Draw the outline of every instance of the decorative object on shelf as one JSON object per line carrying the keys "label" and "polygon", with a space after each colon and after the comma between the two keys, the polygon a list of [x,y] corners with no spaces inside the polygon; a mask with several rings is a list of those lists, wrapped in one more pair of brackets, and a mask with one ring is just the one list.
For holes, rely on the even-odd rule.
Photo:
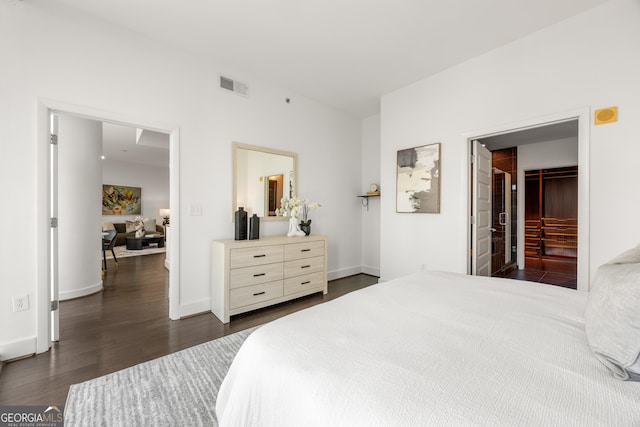
{"label": "decorative object on shelf", "polygon": [[306,223],[300,223],[300,226],[301,232],[302,230],[307,237],[309,235],[311,231],[311,227],[310,226],[311,220],[307,220],[309,221]]}
{"label": "decorative object on shelf", "polygon": [[260,229],[260,218],[254,213],[250,219],[249,222],[249,239],[252,240],[257,240],[259,239]]}
{"label": "decorative object on shelf", "polygon": [[397,177],[396,212],[403,213],[440,213],[440,143],[427,145],[397,151]]}
{"label": "decorative object on shelf", "polygon": [[367,212],[369,208],[369,197],[379,197],[380,195],[380,189],[378,185],[374,183],[372,183],[369,188],[369,191],[364,195],[359,195],[356,197],[362,198],[361,202],[362,206],[367,208]]}
{"label": "decorative object on shelf", "polygon": [[235,214],[235,240],[247,240],[247,213],[244,209],[244,207],[239,207]]}
{"label": "decorative object on shelf", "polygon": [[289,198],[283,197],[281,201],[281,208],[277,210],[277,214],[281,216],[290,216],[290,222],[287,236],[301,236],[310,234],[310,229],[311,219],[308,218],[310,211],[321,206],[318,202],[308,203],[305,199],[301,199],[294,197]]}
{"label": "decorative object on shelf", "polygon": [[289,228],[287,234],[288,237],[300,236],[304,236],[305,234],[300,228],[300,226],[297,218],[293,217],[290,217],[289,222]]}
{"label": "decorative object on shelf", "polygon": [[144,222],[148,220],[147,219],[140,216],[136,216],[133,221],[135,229],[135,236],[136,238],[140,238],[145,236]]}
{"label": "decorative object on shelf", "polygon": [[162,208],[159,210],[159,214],[163,219],[163,223],[161,224],[165,227],[169,225],[170,223],[170,209],[166,208]]}

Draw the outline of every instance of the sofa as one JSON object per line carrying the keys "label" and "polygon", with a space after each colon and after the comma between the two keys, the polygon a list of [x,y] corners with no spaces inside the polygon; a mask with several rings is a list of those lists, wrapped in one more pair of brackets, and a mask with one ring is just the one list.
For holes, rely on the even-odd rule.
{"label": "sofa", "polygon": [[[126,223],[103,223],[103,230],[110,228],[108,224],[112,224],[117,232],[115,246],[120,246],[126,244],[126,238],[130,238],[135,237],[135,231],[126,232]],[[156,231],[149,231],[145,226],[146,235],[152,234],[157,235],[164,235],[164,229],[162,225],[157,225],[156,223],[155,228]]]}

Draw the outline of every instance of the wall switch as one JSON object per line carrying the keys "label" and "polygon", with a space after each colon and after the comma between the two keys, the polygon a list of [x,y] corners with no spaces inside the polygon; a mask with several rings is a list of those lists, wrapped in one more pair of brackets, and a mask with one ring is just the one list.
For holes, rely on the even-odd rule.
{"label": "wall switch", "polygon": [[26,295],[12,296],[13,310],[14,312],[25,311],[29,310],[29,303],[28,294],[24,294]]}
{"label": "wall switch", "polygon": [[202,216],[202,205],[200,204],[191,204],[190,207],[190,215],[193,216]]}

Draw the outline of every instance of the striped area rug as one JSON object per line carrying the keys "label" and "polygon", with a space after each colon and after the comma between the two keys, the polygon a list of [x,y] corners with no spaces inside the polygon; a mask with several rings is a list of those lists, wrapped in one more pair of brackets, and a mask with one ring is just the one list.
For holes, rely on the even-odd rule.
{"label": "striped area rug", "polygon": [[252,328],[230,335],[82,383],[71,385],[64,411],[65,426],[216,426],[215,405],[219,388],[236,353],[246,338],[255,328]]}

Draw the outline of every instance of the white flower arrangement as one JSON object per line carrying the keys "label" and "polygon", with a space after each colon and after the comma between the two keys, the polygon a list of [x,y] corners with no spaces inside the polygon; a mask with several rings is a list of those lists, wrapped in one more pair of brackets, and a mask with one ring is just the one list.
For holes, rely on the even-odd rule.
{"label": "white flower arrangement", "polygon": [[322,206],[318,202],[308,203],[305,199],[301,199],[296,197],[283,197],[281,201],[281,207],[275,211],[278,216],[287,216],[299,219],[302,225],[308,225],[312,222],[308,217],[311,210]]}

